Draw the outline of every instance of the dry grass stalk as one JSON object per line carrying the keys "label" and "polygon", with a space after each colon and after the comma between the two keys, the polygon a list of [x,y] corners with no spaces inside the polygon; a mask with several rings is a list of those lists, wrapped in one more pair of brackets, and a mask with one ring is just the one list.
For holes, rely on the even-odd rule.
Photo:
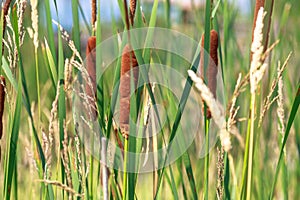
{"label": "dry grass stalk", "polygon": [[[216,98],[217,75],[218,71],[218,34],[215,30],[211,30],[210,35],[210,57],[208,61],[208,65],[206,74],[204,75],[204,62],[205,52],[202,52],[201,54],[200,69],[200,77],[204,78],[205,75],[207,78],[208,84],[207,82],[208,87],[213,94],[214,98]],[[211,117],[211,113],[209,109],[207,109],[207,111],[206,115],[209,120]],[[202,35],[202,43],[201,41],[202,50],[204,50],[204,35]]]}
{"label": "dry grass stalk", "polygon": [[88,97],[88,101],[89,109],[91,112],[91,118],[92,120],[96,120],[98,114],[96,105],[97,99],[97,91],[96,72],[96,49],[95,51],[96,45],[96,38],[95,36],[91,36],[88,40],[86,50],[86,66],[90,81],[91,81],[91,87],[90,85],[87,81],[86,86],[86,93]]}
{"label": "dry grass stalk", "polygon": [[[139,71],[138,68],[138,63],[135,56],[134,52],[131,48],[127,43],[123,50],[121,63],[121,67],[120,88],[120,117],[119,122],[122,135],[126,138],[128,138],[129,129],[130,111],[130,104],[131,84],[131,79],[133,79],[135,85],[137,84]],[[132,78],[131,74],[132,72],[133,76]]]}
{"label": "dry grass stalk", "polygon": [[[68,33],[57,21],[53,20],[51,21],[56,25],[57,25],[61,32],[62,36],[63,39],[68,42],[68,45],[73,52],[75,54],[79,61],[79,65],[77,65],[82,67],[77,69],[80,70],[82,72],[84,71],[82,66],[83,60],[78,50],[77,50],[73,40],[71,40],[69,35]],[[72,63],[73,65],[75,64],[73,63]]]}
{"label": "dry grass stalk", "polygon": [[231,148],[230,134],[227,130],[225,117],[223,109],[221,105],[214,97],[212,93],[208,87],[204,82],[202,78],[198,77],[197,76],[192,70],[188,70],[188,73],[190,77],[195,84],[195,86],[200,92],[200,94],[202,98],[205,102],[209,109],[210,109],[212,117],[217,126],[219,127],[220,131],[220,136],[221,144],[225,151],[228,152]]}
{"label": "dry grass stalk", "polygon": [[62,184],[62,183],[58,181],[48,180],[43,180],[39,179],[35,181],[46,183],[44,184],[50,184],[58,187],[72,195],[76,197],[81,197],[83,198],[84,196],[84,192],[83,194],[79,194],[72,188],[68,187],[68,185]]}
{"label": "dry grass stalk", "polygon": [[37,49],[39,45],[38,36],[38,0],[31,0],[30,2],[32,11],[31,12],[32,27],[33,31],[33,35],[32,37],[35,48],[36,49]]}
{"label": "dry grass stalk", "polygon": [[217,167],[217,171],[218,169],[217,176],[217,187],[216,191],[218,200],[222,200],[223,198],[224,189],[223,185],[224,177],[224,150],[222,147],[221,150],[218,148],[217,149],[218,156]]}
{"label": "dry grass stalk", "polygon": [[62,154],[62,159],[65,171],[67,182],[68,187],[73,188],[71,174],[71,170],[69,166],[70,165],[70,161],[68,151],[68,135],[67,130],[66,123],[64,120],[64,139],[62,143],[63,147]]}
{"label": "dry grass stalk", "polygon": [[79,177],[79,181],[83,190],[83,194],[84,193],[85,187],[85,180],[83,179],[84,175],[83,170],[81,170],[85,167],[82,166],[81,154],[80,141],[78,134],[76,133],[74,140],[75,140],[75,146],[77,157],[77,159],[75,159],[75,165],[78,172],[80,179]]}
{"label": "dry grass stalk", "polygon": [[72,62],[73,62],[75,58],[75,55],[74,52],[72,56],[69,60],[68,57],[65,61],[64,74],[64,88],[66,91],[69,90],[72,84],[71,84],[73,80],[72,73],[72,67],[73,69]]}
{"label": "dry grass stalk", "polygon": [[[272,96],[279,81],[280,77],[282,77],[283,72],[286,68],[289,60],[290,60],[292,53],[293,52],[290,52],[283,64],[277,72],[277,76],[272,82],[270,91],[266,98],[265,98],[262,111],[260,116],[258,125],[261,126],[263,118],[265,115],[265,114],[269,109],[272,104],[277,100],[278,96],[277,96],[273,99],[271,99]],[[279,65],[278,67],[280,66],[280,62],[278,65]]]}
{"label": "dry grass stalk", "polygon": [[[277,70],[278,74],[278,77],[277,75],[278,81],[278,92],[277,107],[277,114],[279,122],[278,125],[278,130],[281,135],[282,139],[282,143],[283,142],[285,131],[285,122],[284,105],[284,98],[283,89],[284,85],[283,84],[283,79],[281,74],[280,76],[280,72],[281,70],[280,65],[279,64]],[[284,153],[285,163],[286,161],[286,147],[284,147]]]}
{"label": "dry grass stalk", "polygon": [[44,178],[45,180],[48,176],[50,179],[51,175],[51,171],[50,173],[51,167],[51,162],[52,156],[51,152],[50,143],[48,138],[45,132],[44,131],[43,129],[42,131],[42,139],[43,143],[42,144],[43,150],[45,155],[46,163],[44,171]]}

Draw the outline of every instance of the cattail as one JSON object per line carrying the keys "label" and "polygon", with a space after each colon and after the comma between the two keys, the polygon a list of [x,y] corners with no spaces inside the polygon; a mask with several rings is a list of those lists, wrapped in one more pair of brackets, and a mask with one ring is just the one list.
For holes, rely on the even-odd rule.
{"label": "cattail", "polygon": [[96,95],[97,91],[96,74],[96,51],[94,50],[96,46],[96,38],[95,36],[91,36],[88,40],[86,50],[86,64],[88,75],[88,80],[86,80],[86,93],[88,97],[88,101],[90,118],[93,120],[96,120],[98,113],[96,107],[96,101],[97,97]]}
{"label": "cattail", "polygon": [[136,9],[136,0],[130,0],[130,18],[131,24],[132,26],[134,22],[134,18]]}
{"label": "cattail", "polygon": [[262,7],[264,7],[265,1],[266,0],[256,0],[254,15],[254,18],[252,30],[252,41],[253,43],[254,35],[254,31],[256,24],[257,17],[259,9]]}
{"label": "cattail", "polygon": [[[130,46],[130,45],[127,44],[123,49],[121,65],[120,89],[120,117],[119,122],[122,135],[127,139],[128,138],[129,126],[130,104],[131,82],[131,78],[133,78],[135,85],[137,84],[139,71],[138,70],[138,63],[136,59],[135,55]],[[133,77],[131,77],[131,68],[133,71]]]}
{"label": "cattail", "polygon": [[[208,59],[208,65],[206,75],[208,83],[208,87],[211,91],[214,97],[215,99],[216,97],[216,87],[217,83],[218,63],[218,57],[217,53],[218,47],[218,34],[215,30],[211,30],[210,35],[210,59]],[[204,78],[204,53],[201,53],[200,72],[200,77]],[[209,120],[211,117],[211,113],[209,109],[207,107],[207,111],[206,115]],[[202,42],[201,44],[203,50],[204,48],[204,35],[202,35]]]}
{"label": "cattail", "polygon": [[4,76],[0,76],[0,139],[2,138],[3,132],[3,121],[2,121],[4,109],[5,93],[5,84],[6,86],[5,78]]}
{"label": "cattail", "polygon": [[97,11],[96,12],[97,7],[96,4],[96,0],[91,0],[91,11],[92,9],[91,21],[93,29],[95,28],[96,17]]}

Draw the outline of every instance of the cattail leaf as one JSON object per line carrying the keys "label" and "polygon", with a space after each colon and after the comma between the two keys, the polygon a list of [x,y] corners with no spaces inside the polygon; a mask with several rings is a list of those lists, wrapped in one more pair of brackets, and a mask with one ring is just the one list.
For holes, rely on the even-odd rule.
{"label": "cattail leaf", "polygon": [[[146,37],[145,42],[145,46],[151,46],[149,45],[153,40],[154,30],[155,29],[150,27],[155,27],[156,23],[157,13],[158,4],[158,0],[154,0],[153,6],[151,14],[150,22],[149,23],[149,28]],[[152,49],[146,48],[145,49],[143,53],[143,57],[144,61],[146,64],[150,63],[150,50]]]}
{"label": "cattail leaf", "polygon": [[213,19],[214,19],[217,11],[219,7],[221,0],[218,0],[212,12],[211,17]]}
{"label": "cattail leaf", "polygon": [[54,84],[54,88],[56,88],[56,85],[58,81],[57,72],[55,61],[53,55],[46,39],[45,40],[45,48],[49,65],[47,65],[49,68],[50,73],[51,71],[50,76],[50,78],[53,80]]}
{"label": "cattail leaf", "polygon": [[276,167],[275,175],[272,183],[272,187],[270,192],[269,199],[273,199],[273,196],[277,180],[281,166],[282,159],[284,152],[284,148],[286,144],[290,131],[298,110],[300,102],[300,84],[298,84],[298,88],[296,94],[290,114],[287,124],[284,136],[280,150],[280,152]]}
{"label": "cattail leaf", "polygon": [[[46,21],[48,37],[49,45],[52,56],[53,55],[52,59],[53,58],[54,63],[57,63],[56,56],[55,42],[54,37],[54,33],[52,23],[52,19],[50,6],[50,2],[49,0],[45,0],[44,5],[45,5]],[[57,82],[58,81],[54,82],[57,83]],[[56,66],[55,64],[54,66]]]}
{"label": "cattail leaf", "polygon": [[14,176],[15,167],[16,163],[16,157],[19,132],[19,129],[21,121],[21,115],[22,95],[22,90],[21,77],[19,77],[17,95],[15,108],[14,115],[10,132],[11,132],[10,136],[7,138],[10,138],[9,141],[8,155],[7,159],[5,176],[4,181],[5,181],[4,190],[4,199],[9,200],[11,196],[12,180]]}
{"label": "cattail leaf", "polygon": [[0,52],[1,50],[0,55],[0,71],[2,74],[2,59],[3,51],[2,53],[3,43],[3,27],[4,29],[3,24],[4,16],[4,12],[1,12],[0,25]]}
{"label": "cattail leaf", "polygon": [[74,34],[72,34],[74,42],[76,48],[80,53],[80,26],[79,22],[78,7],[78,0],[72,0],[71,4],[72,6],[72,10],[73,24],[73,28],[72,33]]}
{"label": "cattail leaf", "polygon": [[[24,68],[20,49],[20,45],[18,27],[18,25],[17,14],[15,10],[12,14],[12,24],[15,35],[16,46],[18,54],[19,74],[20,74],[23,92],[24,96],[23,97],[23,102],[25,106],[25,108],[29,116],[30,121],[33,132],[34,139],[37,146],[37,148],[41,162],[42,166],[38,166],[43,169],[42,170],[39,174],[41,178],[44,174],[42,173],[45,169],[45,167],[46,163],[44,154],[42,148],[34,123],[33,114],[32,116],[30,101],[29,97],[27,84],[25,76]],[[47,190],[48,188],[48,193],[47,193],[50,199],[53,199],[53,192],[52,185],[48,185]]]}
{"label": "cattail leaf", "polygon": [[2,59],[2,64],[3,62],[2,67],[3,71],[7,77],[9,81],[15,90],[19,89],[18,88],[17,83],[12,73],[11,69],[10,69],[8,64],[5,58],[3,56]]}
{"label": "cattail leaf", "polygon": [[194,177],[192,168],[191,163],[190,157],[188,153],[186,151],[182,156],[182,160],[185,167],[185,168],[188,178],[192,192],[193,195],[193,199],[197,200],[198,199],[196,185]]}
{"label": "cattail leaf", "polygon": [[91,26],[90,28],[90,23],[89,23],[85,14],[81,5],[81,1],[78,1],[78,6],[80,13],[85,25],[87,32],[88,30],[89,35],[93,34],[92,33]]}

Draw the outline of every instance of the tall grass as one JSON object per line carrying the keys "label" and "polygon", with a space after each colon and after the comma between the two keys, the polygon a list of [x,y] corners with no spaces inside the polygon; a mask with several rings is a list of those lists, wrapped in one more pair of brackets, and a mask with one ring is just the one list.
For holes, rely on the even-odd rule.
{"label": "tall grass", "polygon": [[[103,20],[104,1],[90,0],[91,10],[83,10],[82,1],[70,0],[70,19],[73,23],[72,30],[66,30],[60,24],[58,1],[15,1],[15,7],[10,1],[6,0],[1,12],[0,27],[0,74],[7,84],[1,84],[0,98],[3,129],[1,133],[0,199],[34,198],[41,199],[230,199],[295,199],[299,198],[298,181],[300,176],[299,153],[300,146],[298,109],[300,102],[299,69],[300,59],[296,56],[299,52],[299,39],[295,24],[298,20],[296,11],[298,4],[296,0],[288,2],[257,1],[251,5],[255,14],[242,13],[231,1],[223,0],[214,1],[206,0],[202,6],[197,6],[193,0],[190,8],[184,8],[168,0],[162,2],[155,0],[151,3],[138,0],[115,0],[118,5],[120,18],[111,10],[111,22]],[[157,36],[153,28],[158,26],[182,32],[200,44],[193,50],[193,62],[189,63],[169,52],[151,48],[133,49],[140,38],[129,31],[138,28],[149,27],[145,35],[144,46],[152,46]],[[128,170],[146,163],[152,159],[154,168],[159,163],[167,163],[172,149],[166,145],[175,141],[182,129],[182,123],[194,122],[192,112],[187,120],[183,112],[193,110],[189,100],[194,94],[200,100],[193,103],[204,107],[195,139],[188,149],[173,163],[148,173]],[[184,75],[183,83],[178,83],[182,89],[176,98],[171,91],[158,84],[146,84],[136,89],[138,83],[150,81],[149,73],[156,63],[166,65]],[[93,37],[98,48],[111,32],[117,36],[113,38],[112,49],[88,49],[88,53],[96,57],[93,61],[93,71],[86,67],[84,50],[87,43],[86,38]],[[208,77],[211,61],[208,54],[218,66],[217,94],[222,87],[225,95],[222,100],[215,92]],[[77,111],[83,109],[82,119],[90,114],[84,103],[97,108],[97,115],[84,125],[78,123]],[[105,63],[105,50],[120,55],[111,63]],[[157,151],[166,146],[166,156],[159,158],[148,153]],[[123,82],[124,72],[135,67],[141,71],[139,77],[132,71]],[[218,140],[214,148],[209,145],[216,130],[218,134]],[[88,94],[89,78],[94,76],[92,94]],[[145,153],[148,157],[145,161],[130,153]],[[119,152],[110,151],[110,142],[114,142],[119,148]],[[205,154],[203,158],[196,157],[204,143]],[[218,42],[213,57],[211,51],[216,37]],[[158,127],[162,128],[157,136],[150,136]],[[81,106],[77,104],[78,95],[85,101]],[[90,150],[85,140],[93,140]],[[184,15],[188,18],[187,23],[181,23]],[[210,36],[211,30],[216,32],[215,39]],[[112,168],[105,164],[110,162],[117,167]],[[117,116],[125,123],[118,125]],[[57,15],[57,23],[52,20],[53,15]],[[165,119],[161,114],[162,110],[167,112]],[[90,128],[97,131],[89,136]],[[178,45],[170,40],[169,46]],[[108,68],[103,72],[103,67],[108,64]],[[198,70],[203,70],[200,79]],[[134,137],[134,133],[145,138]],[[91,12],[91,20],[86,18]],[[178,22],[175,13],[179,12]],[[183,148],[178,144],[176,150]],[[191,134],[189,129],[184,134]],[[129,90],[122,94],[124,88]],[[156,107],[158,103],[164,108]],[[137,129],[135,123],[142,127]]]}

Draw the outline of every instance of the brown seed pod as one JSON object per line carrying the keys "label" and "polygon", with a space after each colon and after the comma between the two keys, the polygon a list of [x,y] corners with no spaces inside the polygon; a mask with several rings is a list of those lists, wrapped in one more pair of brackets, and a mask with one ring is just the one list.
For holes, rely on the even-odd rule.
{"label": "brown seed pod", "polygon": [[[208,61],[208,66],[206,74],[207,79],[208,83],[207,84],[210,90],[213,94],[216,99],[217,74],[218,72],[218,34],[215,30],[211,30],[210,35],[210,57]],[[201,53],[200,68],[200,77],[204,78],[204,53]],[[211,117],[211,113],[209,109],[208,107],[206,115],[209,120]],[[204,35],[202,35],[202,41],[201,45],[203,51],[204,49]]]}
{"label": "brown seed pod", "polygon": [[96,38],[95,36],[91,36],[88,40],[86,50],[86,66],[89,78],[86,82],[86,93],[88,97],[88,103],[89,107],[88,109],[90,113],[91,116],[91,120],[96,120],[98,114],[96,105],[97,95],[96,97],[97,92],[96,73],[96,53],[95,49],[96,45]]}
{"label": "brown seed pod", "polygon": [[[138,63],[137,61],[134,53],[130,46],[130,45],[127,44],[124,48],[123,50],[121,64],[120,88],[120,113],[119,122],[122,135],[127,139],[128,137],[129,128],[130,108],[130,101],[131,85],[130,87],[131,79],[133,78],[136,87],[136,85],[138,81],[139,70],[138,69]],[[133,77],[130,75],[133,74]],[[130,70],[132,69],[133,71]]]}
{"label": "brown seed pod", "polygon": [[132,26],[134,22],[134,18],[136,9],[136,0],[130,0],[130,18],[131,24]]}
{"label": "brown seed pod", "polygon": [[4,109],[5,95],[5,85],[6,87],[5,77],[1,75],[0,78],[0,139],[2,138],[3,132],[3,121],[2,121]]}

